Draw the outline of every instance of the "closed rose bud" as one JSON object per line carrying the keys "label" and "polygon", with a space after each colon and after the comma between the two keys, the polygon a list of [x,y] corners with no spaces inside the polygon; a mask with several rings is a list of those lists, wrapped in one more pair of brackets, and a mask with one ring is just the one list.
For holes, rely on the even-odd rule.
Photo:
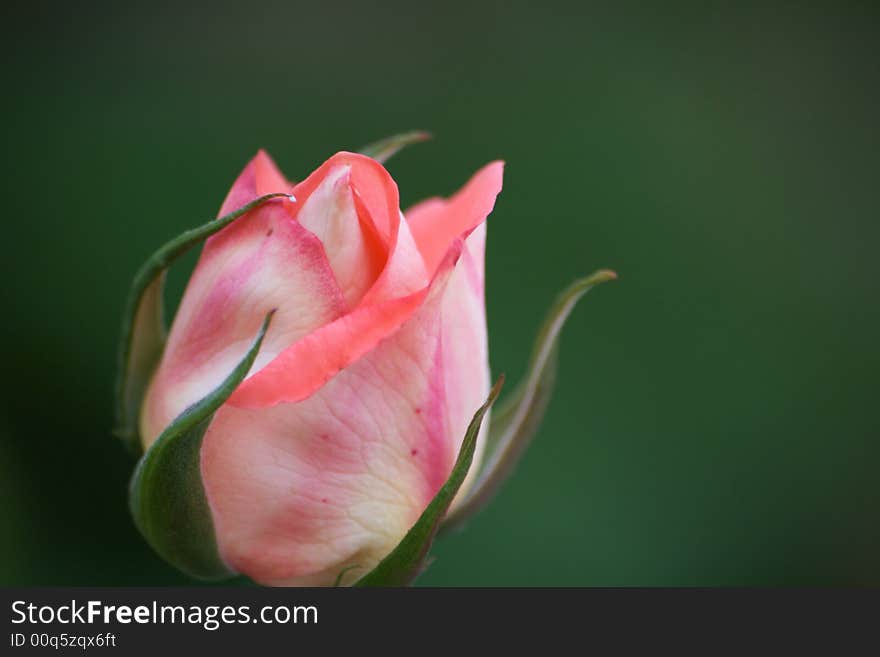
{"label": "closed rose bud", "polygon": [[[140,409],[140,440],[146,450],[179,415],[214,391],[245,357],[267,314],[276,311],[247,376],[213,415],[201,439],[197,462],[218,556],[228,570],[272,585],[330,585],[346,568],[354,567],[346,583],[369,571],[395,548],[448,478],[471,419],[490,390],[484,295],[485,221],[502,186],[502,163],[493,162],[482,169],[451,199],[429,199],[401,213],[396,185],[381,163],[363,155],[339,152],[298,185],[290,184],[262,151],[242,172],[221,209],[222,216],[261,196],[277,192],[291,195],[267,200],[209,238],[188,284]],[[455,499],[462,499],[477,468],[472,469]],[[474,460],[478,460],[483,440],[478,440]]]}

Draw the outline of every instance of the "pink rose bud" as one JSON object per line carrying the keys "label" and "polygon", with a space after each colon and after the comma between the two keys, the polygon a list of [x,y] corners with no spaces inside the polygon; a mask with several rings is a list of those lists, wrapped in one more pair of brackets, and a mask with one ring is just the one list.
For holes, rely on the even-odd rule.
{"label": "pink rose bud", "polygon": [[[383,166],[368,156],[339,152],[298,185],[289,184],[266,153],[260,152],[238,177],[221,209],[222,216],[267,193],[289,193],[258,206],[208,239],[184,295],[142,406],[140,436],[145,450],[186,409],[212,392],[245,356],[269,311],[276,311],[249,374],[216,413],[204,433],[198,463],[220,558],[229,570],[272,585],[331,585],[347,567],[355,566],[346,584],[372,569],[401,541],[449,476],[468,425],[490,390],[484,291],[485,221],[502,186],[502,162],[487,164],[451,199],[431,198],[401,213],[396,185]],[[475,472],[483,440],[479,440],[471,473]],[[455,498],[461,500],[470,483],[470,475]]]}

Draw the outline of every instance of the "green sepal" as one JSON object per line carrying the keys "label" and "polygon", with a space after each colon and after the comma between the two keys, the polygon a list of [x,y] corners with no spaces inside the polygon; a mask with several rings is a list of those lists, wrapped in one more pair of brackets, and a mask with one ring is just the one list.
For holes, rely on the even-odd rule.
{"label": "green sepal", "polygon": [[117,358],[117,378],[115,392],[115,416],[113,433],[137,456],[142,452],[138,428],[140,409],[147,387],[162,354],[166,338],[163,307],[163,294],[165,274],[169,266],[193,247],[253,209],[272,199],[290,196],[284,193],[272,193],[260,197],[231,213],[183,233],[158,249],[144,264],[137,273],[131,287],[123,315],[121,335]]}
{"label": "green sepal", "polygon": [[618,275],[608,270],[600,270],[587,277],[577,280],[560,294],[548,314],[536,337],[527,374],[517,388],[501,402],[492,417],[487,437],[483,465],[465,499],[444,521],[443,532],[457,527],[486,505],[512,471],[537,431],[552,394],[558,365],[558,339],[565,322],[575,306],[585,293],[597,284],[616,279]]}
{"label": "green sepal", "polygon": [[140,459],[134,471],[130,485],[129,505],[136,525],[143,536],[159,555],[183,572],[200,579],[221,579],[232,575],[219,557],[211,514],[204,491],[200,467],[200,451],[203,437],[215,413],[244,379],[253,364],[274,312],[267,315],[255,340],[245,356],[221,384],[207,396],[187,408],[166,428]]}
{"label": "green sepal", "polygon": [[403,148],[410,145],[431,139],[431,134],[424,131],[412,131],[392,136],[370,144],[361,148],[358,152],[374,159],[381,163],[384,163]]}
{"label": "green sepal", "polygon": [[486,401],[477,411],[467,429],[451,474],[414,525],[392,552],[388,555],[371,571],[356,582],[355,587],[380,587],[405,586],[412,582],[422,571],[432,543],[442,520],[455,496],[466,477],[472,463],[478,435],[483,418],[486,413],[499,394],[504,380],[503,375],[492,388]]}

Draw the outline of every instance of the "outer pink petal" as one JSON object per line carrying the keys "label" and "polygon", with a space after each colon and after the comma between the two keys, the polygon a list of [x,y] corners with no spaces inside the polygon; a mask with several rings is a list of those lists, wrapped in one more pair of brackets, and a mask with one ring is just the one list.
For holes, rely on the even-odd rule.
{"label": "outer pink petal", "polygon": [[[344,566],[358,564],[346,581],[354,580],[371,568],[397,544],[448,476],[463,435],[460,430],[482,401],[466,409],[457,400],[454,409],[445,403],[451,376],[445,351],[443,313],[455,274],[449,275],[457,254],[453,249],[423,302],[399,330],[303,401],[257,409],[222,407],[204,438],[201,463],[202,475],[213,516],[221,555],[232,568],[266,584],[331,584]],[[470,377],[471,370],[458,372],[460,378]]]}
{"label": "outer pink petal", "polygon": [[272,201],[238,220],[208,240],[186,290],[173,323],[164,354],[147,394],[142,415],[142,434],[145,445],[149,445],[175,416],[216,387],[244,355],[266,314],[273,309],[277,311],[254,367],[258,369],[299,339],[338,318],[344,312],[344,302],[319,240],[293,220],[285,206],[288,201]]}
{"label": "outer pink petal", "polygon": [[424,201],[406,211],[406,218],[416,243],[424,259],[428,272],[432,272],[439,263],[452,241],[459,236],[465,234],[484,221],[493,209],[496,196],[501,192],[503,175],[503,162],[495,161],[480,169],[463,188],[447,201],[435,198]]}
{"label": "outer pink petal", "polygon": [[[474,411],[486,400],[491,384],[484,292],[484,263],[486,222],[475,228],[466,239],[461,256],[444,295],[441,311],[441,334],[447,422],[452,436],[463,436]],[[483,434],[488,430],[491,417],[487,414],[483,422],[474,462],[479,464],[484,444]],[[472,467],[453,505],[463,498],[477,472],[478,467]]]}
{"label": "outer pink petal", "polygon": [[224,201],[218,217],[231,213],[261,195],[276,192],[290,193],[294,188],[285,178],[269,155],[261,149],[243,171],[233,185]]}
{"label": "outer pink petal", "polygon": [[415,293],[373,306],[364,306],[310,333],[280,353],[268,364],[245,380],[227,402],[232,405],[244,408],[257,408],[298,401],[307,398],[338,373],[374,348],[379,341],[395,332],[419,308],[427,293],[427,287]]}

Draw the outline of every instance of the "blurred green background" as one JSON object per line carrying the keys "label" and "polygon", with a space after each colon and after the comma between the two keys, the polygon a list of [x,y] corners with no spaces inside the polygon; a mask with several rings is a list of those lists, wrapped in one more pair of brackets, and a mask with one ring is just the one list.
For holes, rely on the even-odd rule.
{"label": "blurred green background", "polygon": [[[493,370],[519,378],[540,317],[564,284],[601,266],[616,269],[622,278],[587,295],[563,334],[561,379],[542,431],[511,481],[465,532],[436,544],[436,561],[419,583],[430,585],[789,585],[880,584],[877,255],[878,223],[878,13],[872,3],[837,4],[827,11],[766,2],[755,6],[702,3],[654,6],[503,2],[313,3],[57,3],[5,4],[2,30],[5,152],[3,199],[3,370],[0,418],[0,584],[180,584],[188,581],[156,558],[134,530],[126,510],[126,485],[133,463],[110,434],[114,357],[122,303],[135,268],[163,241],[213,216],[233,179],[259,146],[267,148],[291,178],[300,179],[329,155],[410,128],[428,128],[437,138],[398,155],[390,164],[406,206],[427,195],[452,192],[490,158],[507,160],[505,187],[489,223],[488,300]],[[176,302],[192,257],[173,273],[169,301]]]}

